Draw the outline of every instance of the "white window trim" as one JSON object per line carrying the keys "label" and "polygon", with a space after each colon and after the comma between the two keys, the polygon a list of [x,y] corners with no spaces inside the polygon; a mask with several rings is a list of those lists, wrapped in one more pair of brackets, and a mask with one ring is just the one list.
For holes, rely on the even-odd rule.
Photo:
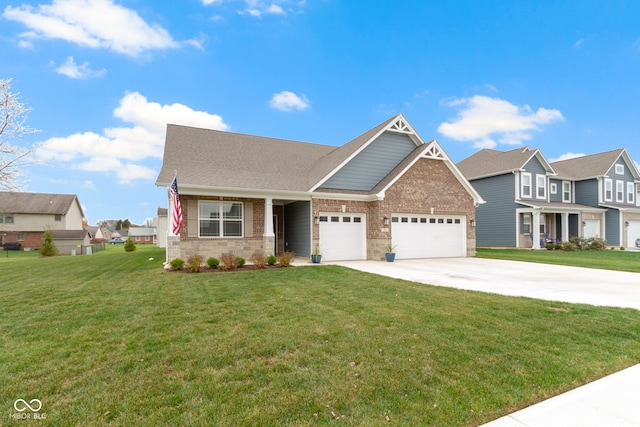
{"label": "white window trim", "polygon": [[[532,196],[532,187],[533,189],[532,177],[531,173],[523,172],[521,174],[521,197],[531,198]],[[529,194],[525,193],[525,185],[524,181],[525,176],[529,178],[529,189],[528,193]]]}
{"label": "white window trim", "polygon": [[628,182],[627,185],[627,202],[631,204],[635,203],[635,192],[636,194],[635,184],[632,182]]}
{"label": "white window trim", "polygon": [[[539,199],[546,199],[547,197],[546,180],[546,176],[544,175],[536,174],[536,198]],[[542,195],[538,194],[540,189],[542,189]],[[540,181],[542,178],[542,184],[544,185],[540,185]]]}
{"label": "white window trim", "polygon": [[[613,180],[607,177],[604,181],[604,192],[603,196],[605,201],[613,201]],[[607,196],[607,189],[608,185],[610,188],[610,194],[608,198]]]}
{"label": "white window trim", "polygon": [[615,164],[615,174],[620,175],[624,175],[624,165],[620,164]]}
{"label": "white window trim", "polygon": [[553,182],[551,183],[550,184],[550,194],[557,194],[557,183]]}
{"label": "white window trim", "polygon": [[[244,238],[244,233],[245,229],[244,225],[245,215],[245,210],[244,203],[239,201],[221,200],[198,200],[198,237],[205,239],[235,239]],[[200,231],[200,203],[218,203],[220,209],[218,221],[220,222],[219,230],[220,234],[219,236],[201,236]],[[224,203],[236,203],[241,205],[241,218],[238,220],[234,220],[240,222],[241,226],[241,236],[224,236],[224,228],[223,224],[224,220],[224,208],[223,210]],[[209,220],[211,218],[206,218]]]}
{"label": "white window trim", "polygon": [[616,202],[619,203],[623,203],[624,201],[624,190],[625,192],[624,185],[624,181],[616,180]]}
{"label": "white window trim", "polygon": [[[563,181],[562,184],[562,201],[565,203],[571,203],[572,199],[572,189],[571,182],[569,181]],[[565,198],[565,193],[564,189],[565,185],[567,185],[569,186],[568,199]]]}

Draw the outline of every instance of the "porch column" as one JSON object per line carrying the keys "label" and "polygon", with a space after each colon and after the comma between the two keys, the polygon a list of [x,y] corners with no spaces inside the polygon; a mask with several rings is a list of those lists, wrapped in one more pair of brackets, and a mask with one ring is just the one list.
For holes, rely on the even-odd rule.
{"label": "porch column", "polygon": [[532,217],[532,240],[533,242],[532,249],[540,249],[540,211],[534,209]]}
{"label": "porch column", "polygon": [[264,237],[275,237],[273,226],[273,203],[272,198],[265,198],[264,226]]}
{"label": "porch column", "polygon": [[567,213],[563,213],[561,214],[561,218],[562,238],[561,236],[562,242],[568,242],[569,238],[569,214]]}

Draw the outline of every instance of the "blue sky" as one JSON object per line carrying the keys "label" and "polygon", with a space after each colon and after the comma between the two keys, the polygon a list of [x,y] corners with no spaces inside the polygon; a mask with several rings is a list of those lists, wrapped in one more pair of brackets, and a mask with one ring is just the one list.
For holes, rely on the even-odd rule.
{"label": "blue sky", "polygon": [[549,161],[625,147],[637,163],[640,159],[638,103],[640,96],[640,1],[483,1],[227,0],[184,0],[166,3],[147,0],[87,0],[7,1],[0,11],[0,78],[12,78],[11,87],[32,110],[27,124],[42,131],[12,143],[19,145],[43,144],[36,156],[40,163],[26,169],[26,191],[78,194],[90,224],[102,219],[128,218],[135,224],[155,215],[156,207],[167,205],[166,190],[153,185],[161,164],[166,122],[266,136],[339,146],[399,112],[404,114],[424,140],[436,139],[456,163],[483,147],[508,150],[524,145],[541,149]]}

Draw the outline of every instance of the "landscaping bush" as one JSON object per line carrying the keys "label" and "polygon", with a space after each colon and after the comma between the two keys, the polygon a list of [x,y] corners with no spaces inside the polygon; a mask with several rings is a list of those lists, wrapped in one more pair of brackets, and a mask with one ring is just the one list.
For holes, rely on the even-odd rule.
{"label": "landscaping bush", "polygon": [[179,258],[176,258],[170,261],[170,265],[171,269],[175,271],[183,269],[185,262],[183,259]]}
{"label": "landscaping bush", "polygon": [[127,252],[131,252],[136,251],[137,248],[135,243],[134,242],[131,238],[128,238],[125,242],[124,246],[124,250]]}
{"label": "landscaping bush", "polygon": [[286,251],[278,256],[278,261],[282,268],[283,267],[289,267],[292,261],[295,256],[295,253],[293,252]]}
{"label": "landscaping bush", "polygon": [[220,261],[219,268],[222,270],[230,270],[236,268],[236,266],[235,255],[231,252],[226,252],[228,253],[223,253],[220,257]]}
{"label": "landscaping bush", "polygon": [[606,249],[606,241],[601,238],[591,238],[571,237],[568,242],[563,243],[563,250],[568,251],[579,250],[596,250],[601,251]]}
{"label": "landscaping bush", "polygon": [[545,246],[546,249],[549,250],[554,250],[555,246],[555,245],[551,243],[547,243]]}
{"label": "landscaping bush", "polygon": [[237,268],[240,268],[244,266],[246,262],[246,260],[245,259],[241,257],[237,257],[235,260],[235,264]]}
{"label": "landscaping bush", "polygon": [[265,251],[259,250],[257,250],[251,255],[250,260],[254,266],[258,269],[263,269],[267,267],[267,261],[268,263],[267,257],[264,252]]}
{"label": "landscaping bush", "polygon": [[46,230],[43,235],[43,244],[40,253],[43,257],[53,256],[58,255],[59,251],[57,247],[53,242],[53,235],[51,230]]}
{"label": "landscaping bush", "polygon": [[277,261],[277,257],[275,255],[271,255],[267,258],[267,262],[269,266],[275,265]]}
{"label": "landscaping bush", "polygon": [[201,255],[195,254],[190,256],[187,260],[187,265],[189,269],[189,271],[193,273],[197,273],[200,272],[201,266],[203,262],[203,258]]}
{"label": "landscaping bush", "polygon": [[219,265],[220,261],[216,258],[215,257],[211,257],[207,259],[207,264],[209,268],[213,269],[217,269]]}

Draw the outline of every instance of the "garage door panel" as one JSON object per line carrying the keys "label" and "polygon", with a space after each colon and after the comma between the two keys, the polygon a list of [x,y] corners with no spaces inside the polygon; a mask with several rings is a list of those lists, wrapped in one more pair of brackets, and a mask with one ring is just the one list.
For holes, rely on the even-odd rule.
{"label": "garage door panel", "polygon": [[631,220],[627,222],[630,224],[627,227],[627,247],[635,247],[635,243],[636,239],[640,238],[640,220]]}
{"label": "garage door panel", "polygon": [[430,216],[426,215],[420,216],[413,215],[409,216],[397,215],[392,216],[392,237],[393,243],[396,247],[396,258],[401,259],[422,258],[455,257],[466,256],[466,222],[464,216]]}
{"label": "garage door panel", "polygon": [[319,238],[320,246],[323,257],[326,261],[353,260],[366,259],[366,218],[364,214],[342,213],[321,213],[319,220]]}

